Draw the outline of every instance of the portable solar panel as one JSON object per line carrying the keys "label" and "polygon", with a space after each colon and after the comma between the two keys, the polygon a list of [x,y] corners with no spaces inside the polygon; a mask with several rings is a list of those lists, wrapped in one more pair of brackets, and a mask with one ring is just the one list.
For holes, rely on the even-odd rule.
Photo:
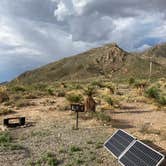
{"label": "portable solar panel", "polygon": [[158,166],[164,159],[164,155],[156,151],[150,147],[146,145],[140,141],[135,141],[133,145],[127,150],[126,150],[124,154],[122,155],[121,156],[119,160],[120,164],[124,166]]}
{"label": "portable solar panel", "polygon": [[104,143],[104,147],[110,152],[117,158],[124,152],[124,150],[136,139],[124,131],[120,129],[118,131],[114,133],[112,137],[111,137]]}

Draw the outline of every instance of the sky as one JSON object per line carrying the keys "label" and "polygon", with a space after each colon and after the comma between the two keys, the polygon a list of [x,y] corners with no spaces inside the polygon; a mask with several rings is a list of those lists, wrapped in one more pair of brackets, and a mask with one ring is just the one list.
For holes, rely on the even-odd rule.
{"label": "sky", "polygon": [[152,46],[166,41],[166,0],[0,0],[0,82],[9,81],[25,71],[30,70],[60,59],[64,57],[70,56],[107,43],[116,42],[119,46],[128,51],[132,51],[143,50]]}

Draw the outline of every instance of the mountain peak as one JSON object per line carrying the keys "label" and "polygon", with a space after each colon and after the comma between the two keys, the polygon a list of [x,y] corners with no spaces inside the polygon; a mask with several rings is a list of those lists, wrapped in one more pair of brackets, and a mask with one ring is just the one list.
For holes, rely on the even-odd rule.
{"label": "mountain peak", "polygon": [[106,44],[103,46],[108,47],[115,47],[120,48],[116,42],[113,42],[111,43]]}

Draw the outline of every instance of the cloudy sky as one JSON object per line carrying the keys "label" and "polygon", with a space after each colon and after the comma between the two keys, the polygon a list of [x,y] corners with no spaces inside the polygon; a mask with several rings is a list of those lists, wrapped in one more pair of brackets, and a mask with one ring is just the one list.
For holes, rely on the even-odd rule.
{"label": "cloudy sky", "polygon": [[166,42],[166,0],[0,0],[0,82],[12,79],[22,72],[32,69],[64,57],[69,56],[106,43],[116,42],[123,48],[127,50],[141,50],[162,42]]}

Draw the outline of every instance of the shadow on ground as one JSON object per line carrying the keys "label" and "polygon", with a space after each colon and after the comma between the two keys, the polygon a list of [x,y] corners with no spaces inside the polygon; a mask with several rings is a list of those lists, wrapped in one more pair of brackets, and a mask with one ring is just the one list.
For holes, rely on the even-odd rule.
{"label": "shadow on ground", "polygon": [[112,127],[115,128],[120,129],[118,128],[123,129],[133,128],[134,126],[129,123],[129,122],[124,120],[112,119],[111,122]]}
{"label": "shadow on ground", "polygon": [[112,112],[109,113],[113,114],[126,114],[127,113],[132,114],[136,114],[149,113],[154,111],[142,111],[138,110],[136,111],[124,111]]}

